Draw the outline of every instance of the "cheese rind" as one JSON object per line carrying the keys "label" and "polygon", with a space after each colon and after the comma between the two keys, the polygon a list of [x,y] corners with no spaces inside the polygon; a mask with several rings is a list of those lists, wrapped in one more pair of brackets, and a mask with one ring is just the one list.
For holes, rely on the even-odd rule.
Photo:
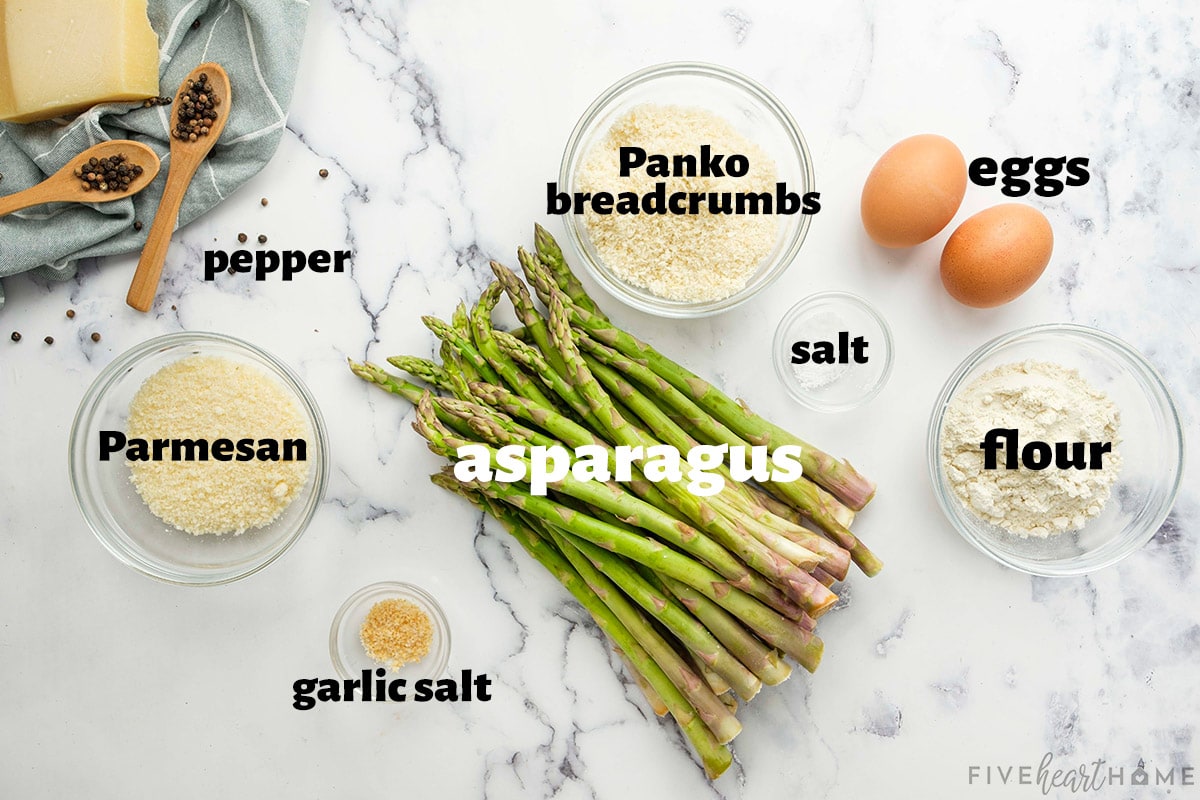
{"label": "cheese rind", "polygon": [[142,100],[158,95],[158,40],[146,15],[147,0],[0,0],[0,121],[31,122],[75,114],[99,103]]}

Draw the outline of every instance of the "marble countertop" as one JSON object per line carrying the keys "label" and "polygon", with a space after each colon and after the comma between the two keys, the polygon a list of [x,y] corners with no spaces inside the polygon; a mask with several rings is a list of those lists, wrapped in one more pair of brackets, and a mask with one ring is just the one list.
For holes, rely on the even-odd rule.
{"label": "marble countertop", "polygon": [[[274,161],[219,208],[176,234],[155,308],[143,316],[123,304],[136,255],[86,265],[66,284],[7,279],[0,346],[0,797],[524,797],[927,798],[1042,797],[1041,789],[970,778],[972,766],[1068,768],[1100,759],[1125,770],[1200,766],[1200,580],[1196,560],[1200,518],[1194,468],[1167,523],[1145,549],[1113,568],[1079,579],[1035,579],[993,564],[960,539],[938,511],[927,476],[924,444],[929,410],[945,378],[968,352],[996,335],[1032,323],[1073,320],[1115,333],[1148,355],[1175,393],[1191,441],[1198,441],[1197,205],[1200,200],[1200,30],[1186,2],[1066,4],[855,3],[816,7],[767,2],[583,4],[328,0],[313,3],[289,127]],[[438,461],[409,428],[410,408],[351,377],[344,360],[435,352],[420,314],[446,315],[489,282],[488,258],[514,263],[536,220],[561,233],[561,221],[543,217],[545,182],[555,179],[563,145],[578,116],[601,90],[635,68],[676,58],[719,62],[761,80],[791,109],[812,148],[823,205],[797,262],[770,292],[720,317],[684,323],[655,319],[607,302],[614,319],[831,451],[851,459],[882,488],[856,527],[888,565],[877,579],[851,578],[847,607],[822,622],[826,653],[821,669],[763,693],[743,711],[734,768],[710,786],[672,723],[655,719],[578,606],[496,526],[426,482]],[[332,441],[332,475],[325,502],[300,544],[264,572],[226,587],[189,590],[148,581],[108,556],[81,520],[66,475],[68,426],[86,386],[113,357],[147,338],[179,329],[219,331],[254,341],[298,370],[323,408]],[[1018,302],[985,312],[959,307],[941,290],[935,265],[947,233],[909,252],[882,252],[863,237],[857,209],[862,181],[877,156],[900,137],[931,130],[951,137],[967,155],[1089,155],[1092,183],[1043,202],[1058,241],[1044,278]],[[290,702],[295,678],[331,675],[327,628],[341,601],[364,584],[387,579],[416,582],[439,597],[454,631],[450,670],[486,671],[496,684],[492,701],[434,706],[327,704],[301,713]],[[827,417],[791,403],[768,362],[773,325],[800,296],[828,288],[856,291],[882,308],[896,335],[896,367],[888,387],[864,409]],[[353,273],[254,283],[243,276],[203,282],[202,250],[236,247],[236,233],[266,234],[272,248],[354,249]],[[996,190],[971,189],[959,218],[1003,199]],[[1175,785],[1170,798],[1200,797],[1200,788]],[[1162,786],[1139,789],[1138,797],[1168,797]]]}

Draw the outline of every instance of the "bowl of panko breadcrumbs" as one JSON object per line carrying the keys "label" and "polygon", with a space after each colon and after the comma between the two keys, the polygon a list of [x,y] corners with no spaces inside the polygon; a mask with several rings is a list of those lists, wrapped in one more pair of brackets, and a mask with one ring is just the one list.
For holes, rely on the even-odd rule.
{"label": "bowl of panko breadcrumbs", "polygon": [[174,584],[196,586],[224,584],[254,574],[282,556],[306,530],[323,496],[329,467],[326,428],[314,399],[299,378],[281,361],[248,342],[216,333],[182,332],[154,338],[123,353],[99,374],[81,401],[71,434],[69,453],[71,483],[84,519],[107,550],[125,564],[150,577]]}
{"label": "bowl of panko breadcrumbs", "polygon": [[795,260],[819,205],[810,153],[799,127],[786,107],[763,86],[741,74],[712,63],[674,62],[649,67],[629,75],[604,91],[584,113],[567,142],[554,195],[568,235],[588,273],[608,292],[630,306],[658,316],[684,318],[713,315],[743,303],[773,283]]}
{"label": "bowl of panko breadcrumbs", "polygon": [[336,613],[330,628],[329,642],[331,659],[335,669],[342,678],[360,678],[364,671],[386,670],[386,679],[404,678],[411,687],[416,680],[441,677],[447,669],[451,643],[449,626],[442,608],[430,594],[417,586],[401,582],[379,582],[362,588],[350,596]]}

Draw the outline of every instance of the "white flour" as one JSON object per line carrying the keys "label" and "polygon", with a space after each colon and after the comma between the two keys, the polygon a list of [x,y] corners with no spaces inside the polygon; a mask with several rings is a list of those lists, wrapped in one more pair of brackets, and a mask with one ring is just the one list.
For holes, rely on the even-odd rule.
{"label": "white flour", "polygon": [[[946,410],[941,446],[945,470],[956,494],[976,515],[1021,537],[1042,537],[1082,528],[1088,519],[1098,515],[1107,501],[1122,464],[1118,450],[1119,411],[1107,396],[1084,380],[1077,371],[1052,363],[1031,360],[1002,365],[985,373],[958,393]],[[1019,448],[1032,441],[1055,442],[1112,442],[1112,452],[1103,454],[1102,469],[1059,469],[1053,464],[1042,470],[1004,468],[1005,452],[998,453],[998,469],[984,469],[984,452],[980,445],[988,431],[996,427],[1019,430]]]}

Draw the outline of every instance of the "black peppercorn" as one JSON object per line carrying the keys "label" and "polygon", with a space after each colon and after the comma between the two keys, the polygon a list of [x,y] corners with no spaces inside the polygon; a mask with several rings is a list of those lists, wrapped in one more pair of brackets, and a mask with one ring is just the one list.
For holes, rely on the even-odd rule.
{"label": "black peppercorn", "polygon": [[265,198],[262,198],[260,202],[263,207],[269,206],[268,205],[268,199],[264,197]]}
{"label": "black peppercorn", "polygon": [[141,231],[143,228],[143,224],[140,220],[136,220],[133,225],[135,231]]}
{"label": "black peppercorn", "polygon": [[329,171],[326,169],[322,168],[318,173],[321,178],[327,178],[329,175]]}
{"label": "black peppercorn", "polygon": [[19,342],[22,338],[21,334],[17,331],[13,331],[10,338],[14,342]]}
{"label": "black peppercorn", "polygon": [[237,236],[237,240],[241,243],[247,242],[248,236],[244,233],[239,233]]}
{"label": "black peppercorn", "polygon": [[73,174],[81,183],[81,188],[84,192],[95,190],[103,192],[127,190],[134,179],[142,175],[144,171],[140,165],[129,164],[126,155],[118,153],[112,156],[98,159],[93,157],[87,162],[74,170]]}
{"label": "black peppercorn", "polygon": [[67,309],[66,314],[67,318],[72,319],[75,317],[75,311],[72,309]]}
{"label": "black peppercorn", "polygon": [[101,339],[101,335],[97,332],[93,332],[90,337],[93,342],[99,342]]}
{"label": "black peppercorn", "polygon": [[258,244],[265,244],[268,240],[266,235],[260,234],[257,238]]}
{"label": "black peppercorn", "polygon": [[47,336],[43,339],[47,345],[51,345],[55,342],[52,336]]}
{"label": "black peppercorn", "polygon": [[178,139],[194,142],[200,137],[208,135],[217,118],[215,108],[219,103],[219,99],[214,93],[214,87],[208,80],[207,73],[201,73],[196,80],[188,80],[181,91],[172,136]]}

